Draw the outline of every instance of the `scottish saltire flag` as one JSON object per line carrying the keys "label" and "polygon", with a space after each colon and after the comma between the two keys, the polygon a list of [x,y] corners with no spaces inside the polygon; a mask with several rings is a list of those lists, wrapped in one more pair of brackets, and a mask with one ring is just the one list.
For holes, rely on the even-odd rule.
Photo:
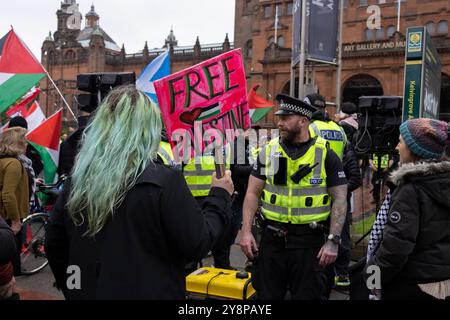
{"label": "scottish saltire flag", "polygon": [[140,76],[136,83],[136,88],[146,93],[154,103],[158,104],[158,102],[154,86],[154,81],[158,80],[167,76],[170,75],[170,58],[169,51],[167,50],[152,61],[149,64],[143,71]]}

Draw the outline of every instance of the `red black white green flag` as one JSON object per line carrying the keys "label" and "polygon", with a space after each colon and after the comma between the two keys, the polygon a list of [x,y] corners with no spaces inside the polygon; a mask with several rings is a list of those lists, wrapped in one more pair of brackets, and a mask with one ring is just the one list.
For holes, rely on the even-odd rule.
{"label": "red black white green flag", "polygon": [[62,122],[62,110],[60,110],[45,121],[41,123],[38,127],[29,133],[26,138],[35,148],[39,153],[43,162],[44,168],[44,179],[47,184],[55,182],[56,173],[59,160],[60,142],[60,137]]}
{"label": "red black white green flag", "polygon": [[275,105],[273,102],[266,100],[258,95],[256,92],[260,85],[255,85],[251,90],[248,96],[248,100],[251,120],[253,124],[254,124],[261,120],[268,115],[268,113],[272,110]]}
{"label": "red black white green flag", "polygon": [[21,39],[15,33],[13,29],[0,39],[0,114],[3,114],[8,108],[14,104],[45,76],[46,72],[40,63],[34,56]]}

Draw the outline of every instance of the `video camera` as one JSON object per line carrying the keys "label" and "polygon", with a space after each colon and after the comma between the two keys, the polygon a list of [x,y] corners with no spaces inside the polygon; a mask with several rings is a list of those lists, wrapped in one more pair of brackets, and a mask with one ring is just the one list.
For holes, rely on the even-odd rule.
{"label": "video camera", "polygon": [[136,80],[136,76],[134,72],[130,73],[95,73],[79,74],[77,77],[77,90],[89,92],[86,94],[81,94],[77,96],[77,100],[80,110],[90,113],[96,110],[101,102],[113,88],[123,85],[131,84],[135,84]]}
{"label": "video camera", "polygon": [[398,144],[400,134],[399,130],[402,120],[402,97],[394,96],[364,96],[359,98],[358,111],[358,120],[359,128],[355,135],[354,142],[356,152],[360,155],[369,153],[378,154],[392,154]]}

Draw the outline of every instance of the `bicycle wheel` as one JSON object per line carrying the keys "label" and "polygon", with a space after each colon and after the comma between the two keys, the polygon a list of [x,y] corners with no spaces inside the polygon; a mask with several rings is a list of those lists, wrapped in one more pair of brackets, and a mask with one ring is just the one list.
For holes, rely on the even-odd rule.
{"label": "bicycle wheel", "polygon": [[47,266],[48,262],[44,249],[46,227],[49,216],[47,213],[37,213],[27,217],[23,222],[23,227],[22,232],[24,241],[23,242],[21,253],[21,270],[24,275],[31,275],[37,273]]}

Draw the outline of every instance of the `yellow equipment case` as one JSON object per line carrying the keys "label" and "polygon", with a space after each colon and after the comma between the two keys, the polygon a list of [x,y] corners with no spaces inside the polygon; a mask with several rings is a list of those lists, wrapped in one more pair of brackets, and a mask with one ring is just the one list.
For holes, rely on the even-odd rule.
{"label": "yellow equipment case", "polygon": [[251,273],[231,270],[204,267],[195,271],[186,277],[187,299],[219,299],[242,300],[249,300],[255,297],[255,291],[251,282]]}

